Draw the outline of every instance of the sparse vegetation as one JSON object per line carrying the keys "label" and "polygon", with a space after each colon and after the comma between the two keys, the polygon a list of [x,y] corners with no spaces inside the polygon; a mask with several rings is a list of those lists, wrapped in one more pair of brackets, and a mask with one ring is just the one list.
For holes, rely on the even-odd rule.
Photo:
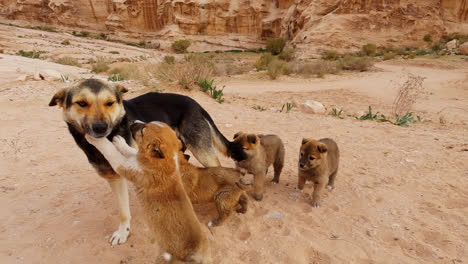
{"label": "sparse vegetation", "polygon": [[108,81],[114,82],[123,81],[125,78],[120,74],[114,74],[108,77]]}
{"label": "sparse vegetation", "polygon": [[258,111],[261,111],[262,112],[267,110],[268,109],[264,107],[259,105],[255,105],[251,108]]}
{"label": "sparse vegetation", "polygon": [[69,79],[68,75],[60,75],[61,81],[64,82],[64,83],[69,81]]}
{"label": "sparse vegetation", "polygon": [[286,63],[280,60],[274,59],[276,60],[274,60],[268,64],[267,69],[267,73],[270,78],[271,79],[273,80],[282,75],[286,66]]}
{"label": "sparse vegetation", "polygon": [[146,79],[150,76],[149,75],[146,70],[142,69],[136,65],[130,63],[126,63],[113,68],[108,71],[113,76],[119,76],[124,80],[139,80],[141,81]]}
{"label": "sparse vegetation", "polygon": [[280,54],[283,50],[285,46],[286,42],[283,38],[270,38],[272,39],[268,39],[266,45],[266,50],[270,52],[272,55],[276,55]]}
{"label": "sparse vegetation", "polygon": [[332,108],[331,113],[330,111],[330,115],[334,116],[341,119],[344,119],[343,115],[342,117],[343,110],[341,109],[338,110],[337,108]]}
{"label": "sparse vegetation", "polygon": [[408,74],[406,81],[400,85],[397,95],[394,100],[392,107],[392,114],[397,117],[403,117],[409,113],[419,97],[424,93],[424,89],[423,84],[425,78],[417,75]]}
{"label": "sparse vegetation", "polygon": [[55,63],[66,65],[78,67],[81,67],[81,64],[74,58],[69,56],[65,56],[63,57],[62,57],[55,59],[54,60]]}
{"label": "sparse vegetation", "polygon": [[174,56],[164,56],[163,61],[165,63],[170,64],[174,64],[175,62],[176,61]]}
{"label": "sparse vegetation", "polygon": [[44,26],[40,25],[41,26],[25,26],[25,28],[39,30],[50,32],[57,32],[57,30],[53,27],[45,25]]}
{"label": "sparse vegetation", "polygon": [[176,81],[185,88],[189,89],[201,79],[209,79],[212,75],[214,69],[214,65],[210,58],[201,54],[192,54],[186,56],[184,61],[176,64],[169,64],[164,62],[160,63],[157,69],[157,78],[163,81]]}
{"label": "sparse vegetation", "polygon": [[383,60],[387,60],[394,59],[397,55],[397,53],[393,52],[388,52],[383,55]]}
{"label": "sparse vegetation", "polygon": [[70,41],[67,39],[64,40],[60,43],[63,45],[70,45]]}
{"label": "sparse vegetation", "polygon": [[269,64],[274,60],[275,60],[275,57],[269,53],[265,53],[267,54],[263,54],[255,63],[254,66],[258,71],[261,70],[266,70]]}
{"label": "sparse vegetation", "polygon": [[369,44],[364,45],[362,48],[362,53],[366,56],[370,56],[374,55],[377,49],[376,45],[374,44],[369,43]]}
{"label": "sparse vegetation", "polygon": [[422,122],[420,116],[417,116],[415,120],[411,112],[409,112],[402,116],[403,117],[396,116],[396,121],[392,123],[395,125],[407,127],[412,123]]}
{"label": "sparse vegetation", "polygon": [[374,114],[373,112],[372,114],[372,109],[369,105],[368,112],[357,119],[362,120],[372,120],[380,122],[384,122],[389,121],[386,117],[378,112]]}
{"label": "sparse vegetation", "polygon": [[34,59],[36,59],[40,58],[40,55],[46,52],[42,51],[27,51],[21,50],[16,53],[16,54],[20,56],[26,57]]}
{"label": "sparse vegetation", "polygon": [[328,50],[323,53],[322,58],[324,60],[330,60],[334,61],[339,59],[340,57],[340,56],[337,51],[332,50]]}
{"label": "sparse vegetation", "polygon": [[314,75],[317,77],[322,78],[327,74],[336,74],[340,72],[341,70],[341,66],[339,63],[332,61],[317,61],[313,62],[305,63],[301,64],[297,64],[294,68],[293,66],[294,72],[301,75],[308,76]]}
{"label": "sparse vegetation", "polygon": [[458,40],[459,44],[464,44],[462,43],[468,42],[468,34],[462,34],[458,32],[454,32],[447,35],[443,36],[443,40],[446,42],[447,42],[451,41],[455,39]]}
{"label": "sparse vegetation", "polygon": [[92,67],[92,72],[99,73],[104,72],[108,70],[109,70],[109,61],[104,57],[98,56],[96,60],[96,62],[91,65]]}
{"label": "sparse vegetation", "polygon": [[445,46],[445,44],[441,42],[437,42],[439,43],[435,43],[431,46],[431,50],[436,53],[439,53]]}
{"label": "sparse vegetation", "polygon": [[[283,104],[281,110],[280,108],[280,112],[284,112],[286,110],[286,113],[288,113],[293,109],[294,105],[295,104],[291,103],[287,102],[288,103]],[[285,108],[286,106],[286,109]]]}
{"label": "sparse vegetation", "polygon": [[82,37],[86,38],[89,37],[89,32],[85,31],[82,31],[78,33],[79,32],[74,31],[73,30],[72,35],[78,37]]}
{"label": "sparse vegetation", "polygon": [[340,61],[341,69],[346,70],[357,71],[362,72],[367,71],[373,66],[374,62],[375,61],[371,58],[367,57],[360,57],[349,55],[347,55],[338,61]]}
{"label": "sparse vegetation", "polygon": [[177,40],[173,42],[172,46],[173,50],[177,53],[183,53],[187,52],[187,50],[191,44],[189,40]]}
{"label": "sparse vegetation", "polygon": [[283,49],[283,51],[279,54],[278,58],[280,59],[288,62],[293,60],[295,57],[295,49],[291,47],[287,47]]}
{"label": "sparse vegetation", "polygon": [[120,54],[120,52],[118,51],[109,51],[110,54]]}
{"label": "sparse vegetation", "polygon": [[426,34],[423,38],[424,41],[428,43],[431,43],[432,41],[432,36],[428,34]]}
{"label": "sparse vegetation", "polygon": [[220,103],[224,102],[223,95],[224,85],[223,88],[219,89],[214,85],[214,81],[212,78],[211,80],[205,79],[199,79],[198,82],[199,87],[200,87],[203,92],[206,92],[214,99],[219,103]]}

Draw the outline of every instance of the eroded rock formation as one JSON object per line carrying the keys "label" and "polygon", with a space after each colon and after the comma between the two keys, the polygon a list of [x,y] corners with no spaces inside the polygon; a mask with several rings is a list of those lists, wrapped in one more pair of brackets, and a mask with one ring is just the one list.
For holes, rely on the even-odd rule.
{"label": "eroded rock formation", "polygon": [[229,38],[231,47],[238,41],[240,47],[260,45],[266,38],[282,36],[292,44],[300,47],[315,46],[330,46],[343,49],[356,47],[366,42],[398,44],[420,42],[424,34],[431,34],[436,38],[449,30],[468,30],[468,0],[289,0],[176,0],[172,1],[164,0],[0,0],[0,16],[6,18],[84,28],[92,30],[152,34],[156,37],[170,39],[182,36],[200,41],[207,40],[211,44],[224,44],[223,38]]}

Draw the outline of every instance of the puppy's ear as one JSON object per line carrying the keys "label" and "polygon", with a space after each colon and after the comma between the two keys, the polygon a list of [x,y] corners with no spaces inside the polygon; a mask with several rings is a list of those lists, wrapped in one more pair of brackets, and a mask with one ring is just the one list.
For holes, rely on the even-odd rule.
{"label": "puppy's ear", "polygon": [[59,90],[52,98],[50,102],[49,101],[49,106],[54,106],[58,105],[61,107],[63,107],[66,95],[67,89],[65,88],[60,90]]}
{"label": "puppy's ear", "polygon": [[248,142],[252,144],[256,144],[258,142],[258,138],[257,135],[253,134],[251,134],[247,136],[247,138]]}
{"label": "puppy's ear", "polygon": [[233,138],[234,140],[242,134],[242,132],[236,132],[238,133],[234,134]]}
{"label": "puppy's ear", "polygon": [[128,89],[123,86],[124,85],[116,84],[115,87],[117,91],[121,94],[123,94],[129,91],[128,90]]}
{"label": "puppy's ear", "polygon": [[164,159],[165,157],[165,156],[161,149],[160,149],[159,145],[153,145],[152,152],[152,156],[157,158]]}
{"label": "puppy's ear", "polygon": [[327,146],[323,143],[319,143],[317,146],[317,150],[321,153],[324,153],[328,151],[328,150]]}
{"label": "puppy's ear", "polygon": [[302,144],[303,145],[309,142],[310,140],[311,139],[303,138],[302,141],[301,145]]}

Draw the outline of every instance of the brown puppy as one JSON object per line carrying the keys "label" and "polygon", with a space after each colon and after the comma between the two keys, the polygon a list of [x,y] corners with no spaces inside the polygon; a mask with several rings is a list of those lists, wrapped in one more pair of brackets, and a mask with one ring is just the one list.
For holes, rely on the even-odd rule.
{"label": "brown puppy", "polygon": [[263,197],[265,177],[269,167],[273,164],[274,170],[274,177],[272,181],[275,184],[279,182],[279,178],[284,164],[285,149],[283,143],[279,137],[275,135],[263,135],[247,134],[239,132],[234,135],[234,140],[231,144],[231,151],[230,156],[236,163],[236,167],[249,173],[254,175],[254,190],[253,197],[257,200],[261,200]]}
{"label": "brown puppy", "polygon": [[182,179],[186,192],[193,204],[202,203],[215,202],[219,217],[209,222],[207,226],[217,226],[222,224],[230,215],[234,208],[239,213],[246,213],[248,200],[245,191],[251,187],[241,181],[241,176],[240,172],[234,169],[221,167],[199,168],[189,163],[185,158],[180,161]]}
{"label": "brown puppy", "polygon": [[339,159],[339,150],[335,141],[328,138],[318,140],[308,139],[304,138],[300,150],[300,154],[298,166],[298,189],[303,190],[306,181],[312,181],[314,185],[312,204],[313,207],[319,207],[321,194],[327,184],[328,184],[327,188],[330,190],[334,188],[334,182],[338,171]]}
{"label": "brown puppy", "polygon": [[86,135],[86,139],[100,151],[119,175],[123,176],[135,184],[137,196],[142,204],[149,227],[155,233],[158,243],[165,252],[162,257],[168,262],[185,261],[199,263],[212,263],[208,243],[195,214],[191,203],[184,189],[180,175],[179,166],[179,160],[184,158],[181,151],[182,145],[175,133],[169,126],[160,122],[155,122],[148,124],[136,123],[130,127],[139,150],[138,152],[127,145],[124,139],[118,136],[114,138],[114,145],[105,137],[99,139]]}

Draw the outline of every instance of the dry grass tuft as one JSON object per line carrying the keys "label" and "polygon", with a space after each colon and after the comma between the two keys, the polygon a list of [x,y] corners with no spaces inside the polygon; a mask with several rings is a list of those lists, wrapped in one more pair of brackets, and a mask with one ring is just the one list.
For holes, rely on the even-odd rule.
{"label": "dry grass tuft", "polygon": [[92,67],[92,72],[99,73],[104,72],[108,70],[109,70],[109,66],[110,62],[104,57],[98,56],[96,60],[96,62],[91,65]]}
{"label": "dry grass tuft", "polygon": [[54,59],[54,62],[60,64],[64,65],[68,65],[72,66],[81,67],[81,65],[75,58],[67,56],[65,56],[60,58]]}
{"label": "dry grass tuft", "polygon": [[423,84],[425,77],[418,76],[410,73],[407,77],[407,79],[400,87],[397,95],[394,100],[392,107],[392,114],[397,117],[400,117],[410,112],[412,107],[416,102],[419,97],[424,93],[424,89]]}
{"label": "dry grass tuft", "polygon": [[214,65],[208,56],[204,56],[201,54],[195,54],[191,55],[187,55],[184,61],[175,64],[171,64],[164,62],[160,63],[157,68],[155,76],[162,81],[176,81],[186,89],[191,89],[201,79],[211,79],[214,69]]}

